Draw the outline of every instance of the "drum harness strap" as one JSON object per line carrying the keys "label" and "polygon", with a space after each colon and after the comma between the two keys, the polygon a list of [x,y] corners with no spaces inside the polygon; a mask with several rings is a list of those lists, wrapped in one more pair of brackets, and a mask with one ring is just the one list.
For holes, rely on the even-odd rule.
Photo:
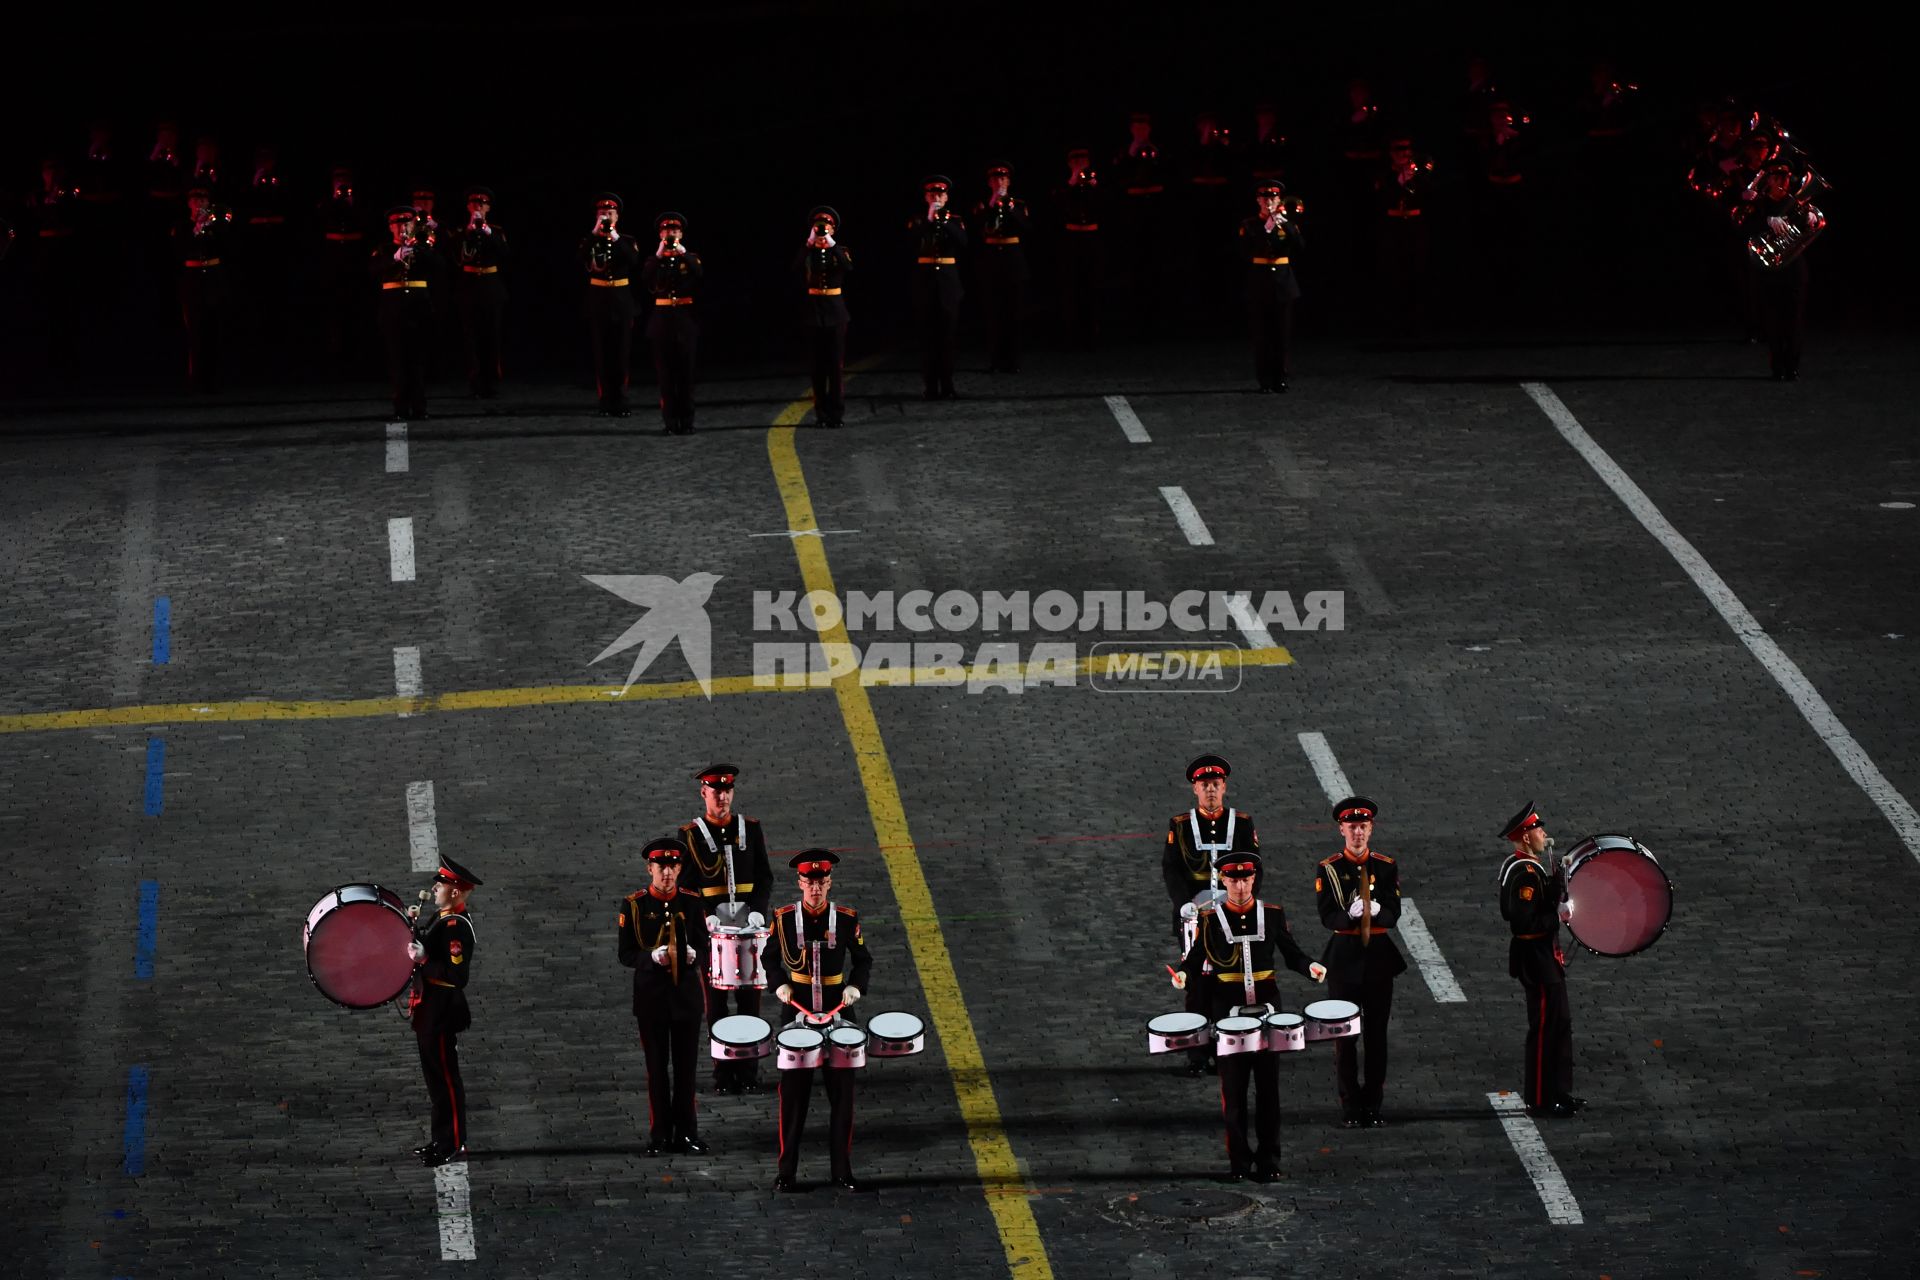
{"label": "drum harness strap", "polygon": [[[824,1012],[825,984],[822,972],[822,949],[830,950],[837,949],[837,911],[831,899],[826,905],[827,933],[824,943],[818,939],[810,943],[805,939],[806,915],[803,901],[795,904],[793,913],[796,942],[803,948],[803,954],[810,953],[810,970],[813,1010],[816,1015]],[[782,941],[783,960],[788,959],[783,936]]]}
{"label": "drum harness strap", "polygon": [[1202,841],[1198,809],[1189,809],[1190,828],[1195,851],[1206,855],[1209,872],[1209,889],[1219,889],[1219,875],[1218,871],[1219,855],[1232,850],[1236,817],[1235,811],[1228,805],[1224,840],[1218,843],[1210,843]]}
{"label": "drum harness strap", "polygon": [[746,837],[745,815],[736,815],[737,823],[735,840],[732,847],[718,846],[703,816],[695,818],[695,824],[701,834],[710,854],[715,855],[715,862],[711,868],[701,863],[701,870],[706,875],[719,868],[722,859],[725,865],[728,899],[732,903],[736,897],[736,887],[734,857],[734,848],[744,849]]}
{"label": "drum harness strap", "polygon": [[1243,989],[1247,1004],[1254,1004],[1255,982],[1252,951],[1246,942],[1265,941],[1265,923],[1264,902],[1255,901],[1255,929],[1251,934],[1236,935],[1231,927],[1223,907],[1217,903],[1214,908],[1214,914],[1229,945],[1238,946]]}

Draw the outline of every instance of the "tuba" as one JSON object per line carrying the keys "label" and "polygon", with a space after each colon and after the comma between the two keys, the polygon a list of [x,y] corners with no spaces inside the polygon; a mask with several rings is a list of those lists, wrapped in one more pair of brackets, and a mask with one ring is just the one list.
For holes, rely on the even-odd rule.
{"label": "tuba", "polygon": [[[1789,265],[1818,237],[1827,224],[1826,215],[1812,202],[1815,195],[1831,186],[1810,166],[1791,196],[1788,210],[1780,215],[1787,225],[1785,234],[1775,234],[1770,227],[1765,227],[1748,238],[1746,247],[1749,258],[1762,269],[1777,270]],[[1758,177],[1748,191],[1749,199],[1754,196],[1763,179]]]}

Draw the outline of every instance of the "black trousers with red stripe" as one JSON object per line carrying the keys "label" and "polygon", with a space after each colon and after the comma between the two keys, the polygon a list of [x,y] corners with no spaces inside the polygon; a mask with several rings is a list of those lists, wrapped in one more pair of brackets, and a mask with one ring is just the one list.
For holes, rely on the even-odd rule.
{"label": "black trousers with red stripe", "polygon": [[678,1139],[697,1138],[696,1065],[702,1039],[700,1018],[675,1018],[668,1008],[651,1015],[637,1019],[648,1072],[650,1142],[663,1146]]}
{"label": "black trousers with red stripe", "polygon": [[453,1033],[428,1033],[417,1036],[423,1072],[431,1100],[432,1127],[431,1134],[433,1145],[443,1153],[450,1153],[465,1145],[467,1134],[464,1085],[461,1075],[457,1050],[457,1035]]}
{"label": "black trousers with red stripe", "polygon": [[1528,1027],[1525,1046],[1524,1083],[1524,1102],[1530,1106],[1541,1106],[1569,1097],[1572,1086],[1572,1047],[1570,1007],[1566,982],[1522,983],[1527,1005]]}
{"label": "black trousers with red stripe", "polygon": [[[1328,997],[1358,1004],[1362,1014],[1361,1036],[1334,1040],[1338,1094],[1344,1110],[1377,1111],[1382,1104],[1388,1061],[1388,1028],[1392,1004],[1393,978],[1385,975],[1337,980],[1331,972],[1327,979]],[[1361,1077],[1361,1053],[1364,1051],[1364,1083]]]}
{"label": "black trousers with red stripe", "polygon": [[[1232,1172],[1246,1173],[1256,1169],[1277,1172],[1279,1161],[1280,1107],[1278,1054],[1269,1050],[1220,1055],[1218,1065],[1227,1153]],[[1250,1080],[1254,1090],[1254,1146],[1249,1148],[1247,1091]]]}
{"label": "black trousers with red stripe", "polygon": [[824,1067],[781,1071],[779,1091],[779,1139],[778,1174],[792,1180],[797,1174],[800,1142],[808,1111],[813,1078],[817,1070],[825,1074],[825,1088],[830,1105],[830,1156],[831,1176],[837,1180],[852,1178],[850,1156],[853,1127],[855,1068]]}

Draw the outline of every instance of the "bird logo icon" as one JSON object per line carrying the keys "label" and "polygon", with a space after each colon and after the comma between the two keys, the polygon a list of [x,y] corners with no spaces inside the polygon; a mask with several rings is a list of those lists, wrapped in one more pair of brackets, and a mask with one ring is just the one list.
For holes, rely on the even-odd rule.
{"label": "bird logo icon", "polygon": [[711,629],[705,606],[721,575],[698,571],[679,581],[660,575],[583,575],[588,581],[648,611],[591,661],[596,663],[632,647],[639,646],[625,684],[619,692],[623,696],[673,640],[678,639],[691,671],[707,698],[711,698]]}

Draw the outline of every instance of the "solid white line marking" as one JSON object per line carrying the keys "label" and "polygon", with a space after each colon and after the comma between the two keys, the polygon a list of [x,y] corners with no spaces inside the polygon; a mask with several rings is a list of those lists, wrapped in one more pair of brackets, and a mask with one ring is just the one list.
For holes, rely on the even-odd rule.
{"label": "solid white line marking", "polygon": [[1163,486],[1158,490],[1171,509],[1182,531],[1192,546],[1214,546],[1214,540],[1193,504],[1180,486]]}
{"label": "solid white line marking", "polygon": [[1104,397],[1105,402],[1129,441],[1138,444],[1150,444],[1152,439],[1125,396],[1111,395]]}
{"label": "solid white line marking", "polygon": [[407,783],[405,802],[407,813],[411,868],[416,873],[431,872],[439,867],[439,859],[434,784],[430,780]]}
{"label": "solid white line marking", "polygon": [[475,1260],[477,1255],[470,1201],[470,1187],[466,1162],[459,1161],[435,1167],[434,1173],[441,1253],[442,1260]]}
{"label": "solid white line marking", "polygon": [[[1407,948],[1436,1001],[1442,1003],[1464,1003],[1466,998],[1412,898],[1402,896],[1399,927]],[[1355,794],[1322,733],[1304,732],[1296,735],[1330,804]]]}
{"label": "solid white line marking", "polygon": [[391,580],[395,582],[412,582],[415,577],[415,559],[413,525],[411,517],[389,518],[388,525],[391,571]]}
{"label": "solid white line marking", "polygon": [[1413,899],[1402,896],[1398,927],[1405,943],[1437,1003],[1465,1003],[1466,997],[1452,974]]}
{"label": "solid white line marking", "polygon": [[1550,1221],[1556,1225],[1582,1225],[1585,1219],[1565,1179],[1519,1097],[1509,1092],[1489,1092],[1487,1096],[1544,1204]]}
{"label": "solid white line marking", "polygon": [[[396,694],[401,697],[419,697],[423,691],[423,684],[420,652],[417,647],[395,647],[393,654],[394,675]],[[398,714],[405,718],[413,713],[404,711]]]}
{"label": "solid white line marking", "polygon": [[1637,485],[1589,435],[1554,392],[1540,382],[1520,384],[1570,445],[1574,447],[1629,510],[1687,572],[1728,626],[1773,677],[1858,786],[1880,810],[1914,858],[1920,861],[1920,813],[1887,779],[1788,655],[1773,641],[1719,575],[1661,513]]}
{"label": "solid white line marking", "polygon": [[1227,595],[1227,612],[1251,647],[1257,649],[1269,649],[1278,647],[1270,633],[1251,605],[1250,592],[1237,592]]}
{"label": "solid white line marking", "polygon": [[1317,732],[1299,733],[1298,740],[1314,770],[1318,780],[1331,805],[1355,793],[1332,753],[1324,735]]}
{"label": "solid white line marking", "polygon": [[386,444],[385,469],[387,473],[406,473],[409,469],[409,449],[406,424],[401,422],[391,422],[386,425]]}
{"label": "solid white line marking", "polygon": [[1391,616],[1394,612],[1394,607],[1384,588],[1361,555],[1356,546],[1350,542],[1335,542],[1329,547],[1330,554],[1349,582],[1363,609],[1372,616]]}

